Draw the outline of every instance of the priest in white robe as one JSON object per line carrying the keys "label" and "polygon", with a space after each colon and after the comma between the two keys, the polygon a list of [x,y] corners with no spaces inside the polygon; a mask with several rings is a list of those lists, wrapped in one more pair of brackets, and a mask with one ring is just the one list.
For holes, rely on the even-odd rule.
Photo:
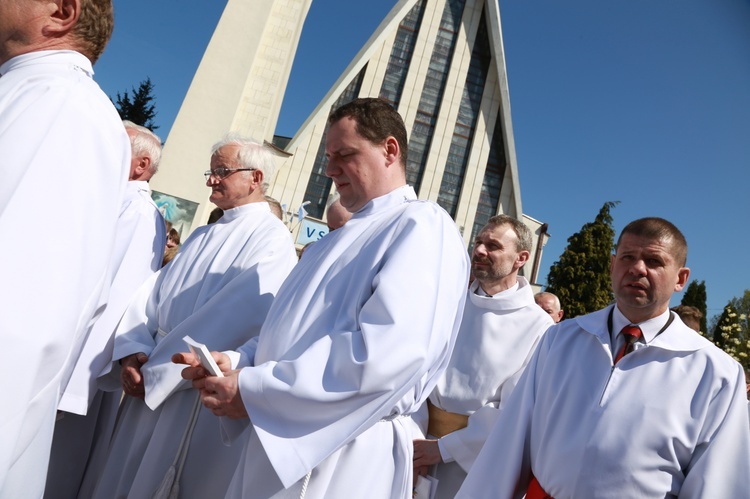
{"label": "priest in white robe", "polygon": [[659,217],[635,220],[622,230],[610,268],[616,304],[599,311],[562,322],[547,331],[457,496],[461,498],[570,498],[689,498],[750,497],[750,481],[745,470],[750,469],[750,436],[742,366],[686,325],[668,307],[673,293],[683,290],[690,273],[685,266],[688,245],[677,227]]}
{"label": "priest in white robe", "polygon": [[[0,2],[0,235],[0,305],[0,335],[5,359],[0,368],[7,398],[0,405],[0,497],[38,498],[42,496],[61,385],[77,356],[91,323],[104,305],[108,286],[108,269],[118,215],[126,183],[130,160],[130,144],[113,104],[93,80],[92,66],[105,47],[114,25],[110,0],[86,2]],[[45,244],[39,242],[38,233],[44,233]]]}
{"label": "priest in white robe", "polygon": [[[253,427],[226,497],[236,498],[305,497],[309,499],[346,497],[403,498],[412,496],[412,437],[410,417],[429,394],[447,364],[460,321],[468,277],[468,256],[455,224],[443,209],[431,202],[417,200],[413,189],[405,184],[406,132],[400,116],[388,103],[378,99],[357,99],[332,113],[326,139],[327,175],[334,180],[343,206],[353,214],[352,219],[311,246],[282,287],[258,338],[241,348],[235,364],[243,368],[223,378],[200,378],[202,368],[190,367],[182,374],[202,388],[203,403],[217,414],[238,418],[225,426],[228,438],[248,423]],[[229,369],[229,355],[214,353],[224,369]],[[185,355],[175,359],[189,361],[193,356]]]}
{"label": "priest in white robe", "polygon": [[272,178],[275,160],[270,149],[257,142],[231,134],[213,147],[210,170],[206,172],[208,186],[212,191],[210,200],[223,210],[223,215],[216,223],[198,228],[185,242],[177,256],[140,290],[127,309],[117,329],[113,359],[122,363],[120,374],[126,394],[103,472],[95,477],[86,476],[84,487],[92,478],[97,480],[93,497],[152,497],[158,488],[181,490],[180,497],[214,497],[224,494],[241,449],[224,446],[220,437],[218,419],[202,408],[198,395],[180,376],[181,368],[170,361],[172,355],[185,349],[184,335],[217,349],[233,349],[257,335],[278,289],[297,261],[289,231],[271,211],[264,197],[266,179]]}
{"label": "priest in white robe", "polygon": [[117,224],[114,249],[111,256],[110,271],[112,275],[108,301],[105,310],[93,325],[72,373],[66,384],[58,407],[59,413],[55,428],[45,496],[50,498],[63,497],[76,497],[87,465],[96,466],[106,455],[122,393],[121,385],[117,384],[108,391],[100,390],[97,384],[98,376],[109,371],[112,359],[115,328],[138,287],[161,268],[166,238],[165,220],[151,197],[148,182],[157,171],[161,156],[161,140],[151,130],[128,121],[123,121],[131,143],[131,158],[130,175]]}
{"label": "priest in white robe", "polygon": [[428,414],[427,439],[414,440],[414,472],[428,473],[437,480],[437,498],[453,499],[492,429],[502,407],[509,397],[544,332],[553,324],[552,318],[536,305],[532,289],[528,281],[518,273],[528,260],[532,246],[532,232],[520,221],[505,215],[499,215],[491,218],[475,239],[471,265],[475,279],[466,295],[466,302],[458,338],[448,367],[420,412]]}

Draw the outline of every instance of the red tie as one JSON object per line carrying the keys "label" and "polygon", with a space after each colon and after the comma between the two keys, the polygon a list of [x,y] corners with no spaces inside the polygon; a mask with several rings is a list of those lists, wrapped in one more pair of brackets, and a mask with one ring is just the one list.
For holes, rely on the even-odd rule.
{"label": "red tie", "polygon": [[642,331],[638,326],[628,325],[622,329],[621,334],[625,337],[625,342],[616,357],[615,356],[614,364],[616,364],[626,355],[632,352],[634,348],[634,344],[642,337]]}

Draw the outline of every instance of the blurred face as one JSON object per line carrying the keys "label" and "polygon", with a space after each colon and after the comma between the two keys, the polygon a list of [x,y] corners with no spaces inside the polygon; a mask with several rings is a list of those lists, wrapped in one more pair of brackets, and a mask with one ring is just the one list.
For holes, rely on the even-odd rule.
{"label": "blurred face", "polygon": [[328,159],[326,170],[326,175],[332,179],[340,196],[341,205],[351,213],[355,213],[371,200],[391,191],[384,186],[383,174],[385,167],[392,159],[388,157],[389,153],[387,145],[392,138],[387,139],[385,144],[375,145],[359,135],[356,130],[356,121],[349,117],[344,117],[331,125],[326,136],[326,155]]}
{"label": "blurred face", "polygon": [[[245,172],[231,172],[224,180],[212,175],[205,183],[212,189],[210,201],[223,210],[234,208],[251,202],[251,196],[259,184],[254,180],[259,176],[259,171]],[[212,156],[210,166],[211,171],[221,167],[229,169],[243,168],[238,159],[239,145],[230,144],[221,148]]]}
{"label": "blurred face", "polygon": [[654,240],[630,234],[623,234],[616,253],[612,258],[610,270],[613,290],[618,308],[631,322],[638,323],[657,316],[667,310],[672,294],[683,289],[689,277],[689,269],[678,265],[673,255],[671,239]]}
{"label": "blurred face", "polygon": [[495,284],[510,277],[511,285],[515,283],[515,278],[517,271],[525,262],[528,258],[528,251],[518,251],[517,246],[518,239],[511,226],[506,224],[498,226],[488,226],[483,229],[476,238],[472,256],[471,266],[474,277],[482,284],[484,289],[488,291],[486,286]]}

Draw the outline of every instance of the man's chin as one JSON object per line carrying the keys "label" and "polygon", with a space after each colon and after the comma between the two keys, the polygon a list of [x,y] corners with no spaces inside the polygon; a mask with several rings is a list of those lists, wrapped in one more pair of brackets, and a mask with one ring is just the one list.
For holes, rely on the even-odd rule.
{"label": "man's chin", "polygon": [[472,269],[472,273],[475,279],[479,280],[480,279],[485,279],[489,277],[489,273],[485,270],[481,269]]}

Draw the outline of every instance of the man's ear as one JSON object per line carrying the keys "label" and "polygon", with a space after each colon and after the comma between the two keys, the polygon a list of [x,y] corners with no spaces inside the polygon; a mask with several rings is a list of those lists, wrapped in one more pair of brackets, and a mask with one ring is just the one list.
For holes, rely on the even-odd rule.
{"label": "man's ear", "polygon": [[139,177],[145,172],[149,170],[151,162],[150,158],[146,156],[141,156],[139,160],[135,170],[138,177]]}
{"label": "man's ear", "polygon": [[82,0],[48,0],[48,13],[47,21],[44,27],[44,32],[46,35],[59,36],[72,32],[76,25],[80,16]]}
{"label": "man's ear", "polygon": [[385,141],[383,146],[385,151],[386,158],[389,165],[398,162],[400,155],[400,148],[398,142],[395,137],[389,136]]}
{"label": "man's ear", "polygon": [[683,290],[688,281],[690,273],[690,269],[686,267],[683,267],[678,270],[677,281],[674,288],[674,292],[679,292]]}
{"label": "man's ear", "polygon": [[264,173],[263,171],[258,169],[251,172],[251,173],[253,177],[253,182],[257,184],[259,188],[263,183],[264,179]]}
{"label": "man's ear", "polygon": [[530,252],[525,250],[520,252],[519,251],[518,257],[514,263],[514,267],[515,269],[519,269],[524,266],[527,261],[529,260],[530,256]]}

